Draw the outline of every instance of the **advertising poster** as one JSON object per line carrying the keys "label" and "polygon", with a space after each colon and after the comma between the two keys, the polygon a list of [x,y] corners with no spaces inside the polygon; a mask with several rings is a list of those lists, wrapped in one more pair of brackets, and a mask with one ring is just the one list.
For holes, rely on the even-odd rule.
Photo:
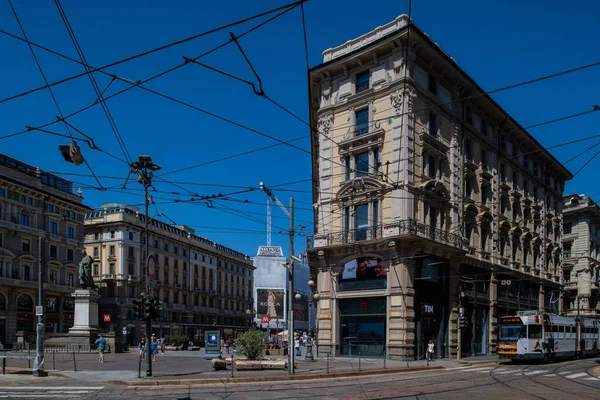
{"label": "advertising poster", "polygon": [[304,322],[308,321],[308,313],[309,301],[308,296],[302,294],[302,299],[298,300],[294,298],[294,321],[300,321]]}
{"label": "advertising poster", "polygon": [[381,264],[381,260],[374,258],[357,258],[346,263],[344,269],[342,276],[342,280],[366,280],[384,278],[386,277],[386,271]]}
{"label": "advertising poster", "polygon": [[271,320],[277,319],[282,320],[284,319],[284,308],[285,304],[284,299],[284,291],[281,289],[257,289],[257,317],[262,319],[263,316],[267,316]]}

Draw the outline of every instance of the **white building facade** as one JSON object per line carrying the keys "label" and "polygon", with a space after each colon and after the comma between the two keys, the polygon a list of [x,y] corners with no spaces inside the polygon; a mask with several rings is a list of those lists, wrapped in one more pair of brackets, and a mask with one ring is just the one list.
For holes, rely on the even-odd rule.
{"label": "white building facade", "polygon": [[[319,127],[312,132],[313,172],[313,193],[315,232],[313,247],[307,251],[312,275],[318,278],[318,337],[320,350],[348,356],[360,351],[365,355],[423,357],[429,339],[436,343],[436,357],[451,357],[460,348],[463,356],[495,353],[498,317],[529,309],[558,311],[559,304],[551,301],[561,290],[562,195],[565,181],[573,176],[458,66],[431,38],[403,15],[363,35],[323,52],[323,63],[310,70],[309,82],[311,126]],[[456,342],[461,328],[461,343]]]}
{"label": "white building facade", "polygon": [[574,315],[583,315],[596,318],[600,317],[599,287],[600,275],[600,207],[590,198],[585,195],[574,194],[564,196],[563,252],[563,263],[562,268],[564,288],[563,301],[563,310],[565,314]]}
{"label": "white building facade", "polygon": [[[253,259],[255,268],[254,275],[254,299],[255,323],[260,327],[269,329],[272,335],[287,330],[288,316],[287,296],[289,292],[289,271],[285,264],[287,260],[280,246],[260,246],[256,255]],[[294,296],[300,293],[301,299],[294,299],[294,331],[307,333],[315,326],[316,310],[310,299],[310,289],[308,284],[310,273],[307,265],[294,262]]]}

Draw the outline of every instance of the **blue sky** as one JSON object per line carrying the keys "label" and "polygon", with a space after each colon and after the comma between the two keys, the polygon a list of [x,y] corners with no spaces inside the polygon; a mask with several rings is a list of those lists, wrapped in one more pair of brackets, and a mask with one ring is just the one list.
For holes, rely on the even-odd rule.
{"label": "blue sky", "polygon": [[[414,0],[412,19],[485,89],[489,90],[600,60],[599,26],[600,3],[592,1],[536,1]],[[281,0],[211,2],[173,1],[120,1],[86,2],[63,0],[62,4],[89,64],[97,67],[284,4]],[[271,140],[136,88],[107,102],[131,156],[150,154],[164,173],[275,143]],[[195,65],[189,65],[147,84],[148,87],[284,140],[305,136],[294,144],[309,151],[308,127],[252,92],[250,87]],[[296,9],[239,40],[261,77],[266,94],[304,119],[308,117],[306,75],[300,9]],[[194,227],[198,234],[252,255],[265,243],[265,195],[259,191],[229,197],[240,201],[214,201],[215,209],[201,205],[164,202],[191,197],[185,190],[155,180],[157,209],[177,222]],[[240,190],[210,184],[256,187],[263,180],[267,186],[311,179],[310,155],[286,145],[165,176],[200,196]],[[389,21],[409,10],[407,1],[374,0],[367,3],[344,0],[311,0],[305,5],[310,66],[319,64],[322,50],[342,43]],[[600,104],[598,67],[492,96],[524,126],[588,110]],[[229,39],[229,31],[239,34],[262,20],[257,20],[107,69],[109,73],[133,80],[141,80],[181,63],[183,56],[194,57]],[[52,0],[13,0],[13,4],[31,41],[76,58],[76,53]],[[0,151],[49,171],[89,175],[89,169],[64,162],[56,146],[69,140],[37,132],[0,140]],[[0,68],[0,99],[44,84],[26,44],[0,33],[0,46],[4,55]],[[52,121],[58,114],[47,90],[0,104],[0,136]],[[599,112],[529,131],[546,147],[573,139],[600,134]],[[93,138],[101,149],[124,158],[99,106],[71,118],[70,123]],[[90,187],[97,185],[92,177],[63,175],[82,187],[86,204],[95,207],[104,202],[142,203],[141,186],[131,181],[127,190],[98,191]],[[56,86],[54,92],[65,115],[91,104],[96,99],[89,80],[84,77]],[[307,226],[302,232],[312,232],[310,181],[280,187],[274,193],[287,206],[290,195],[296,198],[296,220]],[[84,154],[97,175],[122,179],[99,178],[105,187],[121,184],[127,173],[126,165],[104,154],[84,148]],[[250,80],[254,77],[236,48],[231,44],[203,59],[206,63]],[[50,82],[83,72],[82,66],[40,50],[35,51]],[[595,178],[600,156],[567,185],[566,191],[600,195]],[[287,249],[288,237],[277,233],[288,227],[287,218],[276,206],[273,210],[273,243]],[[19,28],[7,2],[0,2],[0,28],[20,36]],[[561,162],[597,143],[599,139],[551,150]],[[599,146],[566,165],[573,173],[596,152]],[[109,95],[129,85],[116,81],[105,92]],[[99,86],[103,89],[111,79],[96,73]],[[301,236],[295,242],[297,253],[306,247]],[[65,127],[58,124],[49,129],[66,134]]]}

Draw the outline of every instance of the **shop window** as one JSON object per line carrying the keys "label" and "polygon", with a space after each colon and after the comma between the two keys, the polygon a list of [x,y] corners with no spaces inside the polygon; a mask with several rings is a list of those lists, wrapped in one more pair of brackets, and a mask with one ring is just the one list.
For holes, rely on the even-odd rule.
{"label": "shop window", "polygon": [[58,298],[55,296],[47,296],[46,299],[46,311],[49,313],[58,313]]}

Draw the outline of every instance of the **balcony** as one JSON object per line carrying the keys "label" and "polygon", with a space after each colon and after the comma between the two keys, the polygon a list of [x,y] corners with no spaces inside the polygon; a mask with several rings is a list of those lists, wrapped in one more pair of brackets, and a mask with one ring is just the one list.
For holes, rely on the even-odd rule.
{"label": "balcony", "polygon": [[486,181],[488,181],[493,177],[492,172],[488,165],[484,163],[481,163],[479,167],[478,173],[481,180]]}
{"label": "balcony", "polygon": [[138,282],[140,281],[140,277],[135,275],[128,275],[128,281],[131,282]]}
{"label": "balcony", "polygon": [[193,309],[193,311],[206,313],[211,313],[216,314],[218,310],[215,308],[199,306],[194,306]]}
{"label": "balcony", "polygon": [[427,239],[462,250],[463,246],[462,239],[460,235],[453,234],[425,224],[423,224],[411,219],[407,219],[393,223],[371,227],[331,233],[314,236],[314,248],[350,244],[358,242],[386,238],[391,238],[401,236],[414,236]]}
{"label": "balcony", "polygon": [[102,280],[113,280],[115,279],[115,275],[113,274],[103,274],[102,276]]}
{"label": "balcony", "polygon": [[173,304],[172,308],[176,310],[183,310],[185,309],[185,305],[183,304],[182,304],[177,303]]}
{"label": "balcony", "polygon": [[441,155],[445,156],[450,147],[448,143],[437,133],[432,133],[427,129],[423,129],[418,135],[418,142],[423,146],[428,148]]}

